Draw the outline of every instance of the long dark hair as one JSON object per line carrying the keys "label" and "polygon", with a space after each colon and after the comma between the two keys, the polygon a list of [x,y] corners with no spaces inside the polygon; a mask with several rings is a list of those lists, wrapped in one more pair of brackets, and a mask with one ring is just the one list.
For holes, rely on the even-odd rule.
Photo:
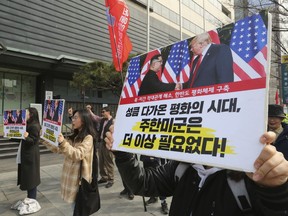
{"label": "long dark hair", "polygon": [[73,116],[76,114],[74,113],[78,113],[79,117],[81,120],[83,124],[82,125],[82,129],[79,131],[78,129],[74,129],[74,132],[69,138],[76,141],[82,142],[87,135],[91,135],[94,138],[96,135],[96,130],[94,127],[91,114],[89,113],[91,112],[86,109],[82,109],[80,110],[76,110],[73,112]]}
{"label": "long dark hair", "polygon": [[39,117],[37,109],[33,107],[29,107],[28,109],[30,117],[29,118],[27,121],[27,124],[36,123],[40,125]]}

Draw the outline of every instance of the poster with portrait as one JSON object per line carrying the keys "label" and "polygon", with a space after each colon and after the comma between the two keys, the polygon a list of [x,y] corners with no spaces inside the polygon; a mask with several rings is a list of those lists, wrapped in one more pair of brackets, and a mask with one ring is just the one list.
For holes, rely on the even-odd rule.
{"label": "poster with portrait", "polygon": [[25,137],[23,136],[26,131],[26,115],[27,111],[24,109],[16,109],[12,110],[5,110],[3,114],[4,137],[8,138],[12,138],[21,139]]}
{"label": "poster with portrait", "polygon": [[55,99],[51,100],[45,100],[44,106],[43,117],[42,133],[41,138],[42,138],[52,144],[58,146],[58,144],[57,139],[59,134],[61,133],[63,116],[65,101],[64,99]]}
{"label": "poster with portrait", "polygon": [[254,171],[253,163],[263,147],[259,140],[260,136],[266,131],[267,113],[268,106],[267,102],[270,54],[270,37],[271,27],[270,16],[266,11],[243,19],[223,27],[172,44],[135,57],[131,59],[118,107],[115,124],[113,149],[123,151],[181,161],[244,171]]}

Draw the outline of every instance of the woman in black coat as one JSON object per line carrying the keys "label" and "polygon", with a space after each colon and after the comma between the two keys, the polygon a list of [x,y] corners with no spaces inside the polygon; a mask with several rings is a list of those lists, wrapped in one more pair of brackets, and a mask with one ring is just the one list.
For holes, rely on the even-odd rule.
{"label": "woman in black coat", "polygon": [[40,183],[40,155],[39,148],[40,132],[41,128],[37,109],[33,108],[28,108],[27,116],[27,120],[26,131],[24,134],[24,139],[22,140],[21,149],[20,159],[21,163],[18,166],[18,178],[17,185],[20,185],[20,190],[27,190],[27,197],[29,198],[36,199],[37,187]]}

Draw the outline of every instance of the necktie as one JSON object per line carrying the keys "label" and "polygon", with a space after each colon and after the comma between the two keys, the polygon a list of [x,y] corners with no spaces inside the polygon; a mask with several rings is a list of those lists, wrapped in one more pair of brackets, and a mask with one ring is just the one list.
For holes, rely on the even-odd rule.
{"label": "necktie", "polygon": [[190,87],[191,89],[194,83],[195,77],[196,79],[197,72],[200,66],[202,59],[202,54],[198,55],[194,60],[192,66],[192,71],[191,69],[192,73],[193,71],[192,78],[190,85]]}

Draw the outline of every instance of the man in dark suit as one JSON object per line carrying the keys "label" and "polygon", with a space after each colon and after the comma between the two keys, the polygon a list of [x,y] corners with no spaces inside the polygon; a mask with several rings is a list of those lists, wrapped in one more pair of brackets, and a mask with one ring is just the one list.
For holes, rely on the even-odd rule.
{"label": "man in dark suit", "polygon": [[159,72],[163,62],[162,57],[160,54],[152,57],[150,61],[150,68],[143,80],[138,93],[138,96],[156,93],[166,92],[168,91],[172,91],[181,87],[179,83],[164,83],[160,81],[157,75],[158,71]]}
{"label": "man in dark suit", "polygon": [[208,33],[204,33],[194,37],[190,43],[191,49],[193,53],[192,62],[192,66],[190,76],[188,81],[183,84],[183,88],[192,88],[217,84],[232,82],[234,81],[233,68],[233,61],[232,54],[230,49],[228,45],[222,44],[212,44],[212,41]]}

